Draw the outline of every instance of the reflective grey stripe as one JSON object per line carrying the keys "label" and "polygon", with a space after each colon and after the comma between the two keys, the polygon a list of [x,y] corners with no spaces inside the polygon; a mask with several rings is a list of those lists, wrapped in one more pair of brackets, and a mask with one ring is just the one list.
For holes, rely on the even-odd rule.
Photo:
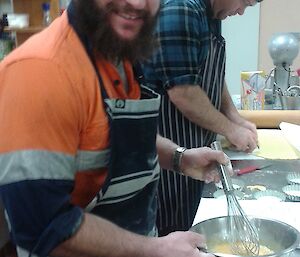
{"label": "reflective grey stripe", "polygon": [[[138,100],[126,99],[127,100],[113,99],[105,99],[105,101],[113,112],[114,113],[122,114],[123,113],[134,113],[138,114],[145,113],[145,115],[153,113],[159,110],[160,106],[160,99],[161,99],[160,95],[156,93],[152,90],[148,88],[144,87],[142,87],[143,92],[148,91],[152,94],[153,94],[155,98],[149,99],[142,99],[142,101]],[[124,105],[121,109],[120,107],[120,102],[124,104]]]}
{"label": "reflective grey stripe", "polygon": [[109,204],[114,203],[121,202],[133,197],[148,184],[159,179],[160,167],[158,163],[153,170],[139,172],[128,175],[123,176],[112,179],[109,187],[100,202],[95,205]]}
{"label": "reflective grey stripe", "polygon": [[[160,104],[160,97],[159,97],[155,99],[143,99],[143,101],[137,100],[133,100],[125,99],[127,100],[111,99],[106,99],[105,101],[114,113],[135,113],[152,112],[159,110]],[[125,103],[124,108],[116,107],[120,104],[117,103],[119,102],[122,101]]]}
{"label": "reflective grey stripe", "polygon": [[82,171],[92,169],[108,167],[110,155],[110,151],[111,150],[107,149],[106,150],[100,151],[78,151],[76,157],[76,168],[78,171]]}
{"label": "reflective grey stripe", "polygon": [[[72,180],[76,171],[75,166],[75,159],[73,156],[62,153],[46,151],[36,150],[27,150],[25,151],[18,151],[0,155],[0,165],[1,169],[0,178],[0,185],[26,180],[49,179]],[[16,171],[18,172],[9,172],[12,170]]]}
{"label": "reflective grey stripe", "polygon": [[139,119],[146,118],[157,117],[160,115],[157,113],[153,114],[148,114],[140,115],[142,114],[136,115],[118,115],[114,114],[114,119]]}

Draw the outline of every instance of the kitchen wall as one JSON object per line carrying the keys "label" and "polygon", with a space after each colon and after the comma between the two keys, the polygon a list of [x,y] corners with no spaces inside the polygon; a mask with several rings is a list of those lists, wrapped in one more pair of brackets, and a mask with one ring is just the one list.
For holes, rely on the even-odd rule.
{"label": "kitchen wall", "polygon": [[10,5],[10,0],[0,0],[0,17],[2,17],[3,13],[8,13],[12,12],[11,3]]}
{"label": "kitchen wall", "polygon": [[[273,33],[278,32],[300,32],[300,0],[266,0],[261,4],[260,23],[260,30],[259,53],[259,65],[260,69],[264,69],[270,71],[273,67],[273,63],[268,52],[268,43]],[[295,60],[292,69],[300,69],[300,53]]]}
{"label": "kitchen wall", "polygon": [[[255,5],[257,6],[247,8],[245,12],[242,16],[237,15],[232,17],[228,17],[227,19],[223,21],[222,28],[222,32],[223,36],[226,40],[227,48],[226,47],[227,52],[226,71],[226,79],[229,91],[232,94],[240,94],[240,72],[250,70],[257,70],[258,64],[258,52],[259,30],[259,21],[260,5]],[[268,1],[274,1],[272,0],[265,0]]]}
{"label": "kitchen wall", "polygon": [[[273,33],[280,32],[300,32],[300,0],[266,0],[254,7],[247,8],[245,14],[242,16],[236,16],[227,18],[223,23],[223,35],[226,39],[227,43],[227,57],[226,78],[229,90],[231,94],[240,94],[240,70],[264,70],[267,74],[273,69],[273,63],[268,51],[268,43]],[[292,69],[300,69],[300,53],[295,60]]]}

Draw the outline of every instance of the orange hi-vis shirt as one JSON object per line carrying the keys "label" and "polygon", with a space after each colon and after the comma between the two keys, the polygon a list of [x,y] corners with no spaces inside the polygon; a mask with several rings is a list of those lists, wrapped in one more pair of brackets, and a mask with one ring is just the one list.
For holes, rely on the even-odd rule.
{"label": "orange hi-vis shirt", "polygon": [[[109,126],[101,95],[100,86],[95,70],[76,33],[68,22],[66,11],[62,16],[54,21],[47,29],[32,37],[2,61],[0,66],[0,156],[12,155],[23,152],[28,160],[22,164],[29,174],[32,169],[35,177],[25,176],[18,179],[21,180],[41,179],[58,180],[72,179],[72,175],[66,176],[64,171],[72,173],[69,169],[74,169],[73,176],[74,183],[71,202],[84,208],[90,202],[99,190],[107,175],[106,168],[97,167],[96,156],[98,152],[107,149],[109,144]],[[124,89],[121,79],[116,68],[104,59],[96,61],[106,90],[110,98],[133,99],[140,99],[140,88],[135,80],[131,65],[125,61],[124,66],[128,82],[128,93]],[[35,168],[35,158],[40,159],[41,167]],[[56,162],[60,158],[68,163],[64,165]],[[117,86],[114,81],[121,81]],[[48,176],[44,175],[46,169]]]}

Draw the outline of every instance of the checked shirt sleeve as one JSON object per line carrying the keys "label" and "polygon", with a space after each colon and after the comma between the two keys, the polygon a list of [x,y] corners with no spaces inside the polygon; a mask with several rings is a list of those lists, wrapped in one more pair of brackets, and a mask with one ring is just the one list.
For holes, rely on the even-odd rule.
{"label": "checked shirt sleeve", "polygon": [[[161,12],[156,31],[156,35],[159,42],[159,47],[154,55],[144,66],[146,79],[150,81],[157,77],[162,87],[167,89],[177,85],[198,85],[201,80],[201,74],[199,74],[200,69],[204,62],[208,52],[209,35],[205,7],[201,5],[200,1],[171,1],[163,6]],[[157,85],[157,80],[150,82]]]}

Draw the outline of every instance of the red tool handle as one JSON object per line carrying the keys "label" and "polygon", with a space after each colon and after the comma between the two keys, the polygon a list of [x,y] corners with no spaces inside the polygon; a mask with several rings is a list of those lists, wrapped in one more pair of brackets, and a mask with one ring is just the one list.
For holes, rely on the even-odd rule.
{"label": "red tool handle", "polygon": [[258,169],[259,169],[259,167],[255,165],[251,165],[253,166],[248,166],[244,168],[242,168],[237,171],[237,175],[240,175],[252,172]]}

